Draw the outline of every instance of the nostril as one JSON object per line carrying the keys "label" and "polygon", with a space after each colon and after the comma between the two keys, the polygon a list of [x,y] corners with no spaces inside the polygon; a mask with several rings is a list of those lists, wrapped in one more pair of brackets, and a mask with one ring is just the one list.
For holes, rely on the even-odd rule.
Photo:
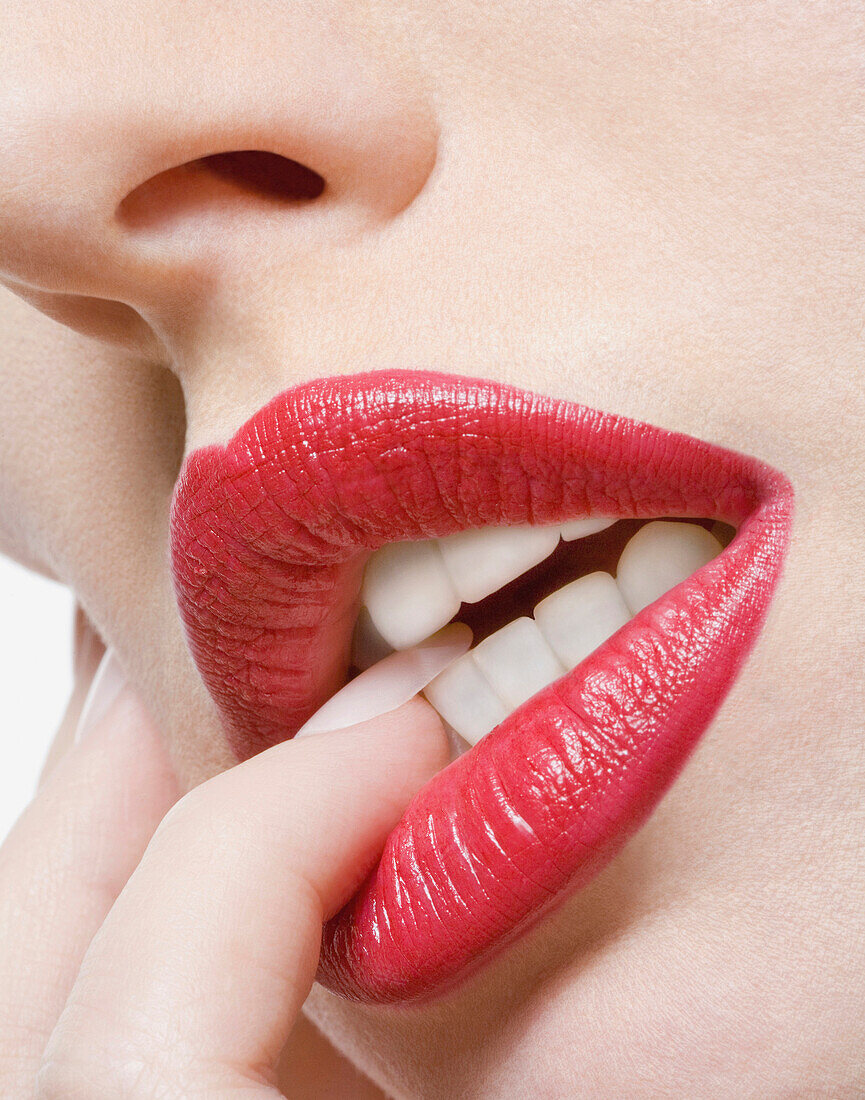
{"label": "nostril", "polygon": [[126,196],[117,209],[118,219],[129,228],[152,228],[198,210],[221,208],[230,203],[305,204],[321,196],[326,186],[324,178],[312,169],[287,157],[261,150],[245,150],[213,154],[166,170],[145,181]]}
{"label": "nostril", "polygon": [[318,198],[325,189],[325,181],[317,172],[289,158],[265,151],[251,150],[216,154],[204,158],[198,162],[201,168],[212,173],[215,177],[232,182],[240,188],[263,198],[279,201],[293,201],[312,200]]}

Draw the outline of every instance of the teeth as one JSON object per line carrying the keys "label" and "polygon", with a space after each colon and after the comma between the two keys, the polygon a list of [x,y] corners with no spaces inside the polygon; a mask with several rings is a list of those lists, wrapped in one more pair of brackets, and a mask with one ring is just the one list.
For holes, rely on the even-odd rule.
{"label": "teeth", "polygon": [[566,670],[547,643],[534,620],[524,617],[513,621],[481,642],[472,652],[472,656],[493,690],[505,705],[509,713],[550,683],[562,676]]}
{"label": "teeth", "polygon": [[415,645],[451,620],[461,602],[475,603],[499,589],[545,559],[555,550],[560,536],[569,541],[588,536],[611,525],[615,520],[607,518],[588,518],[568,522],[560,527],[520,526],[469,530],[442,539],[389,544],[372,555],[366,569],[362,595],[375,634],[389,646],[398,649]]}
{"label": "teeth", "polygon": [[441,716],[460,736],[473,745],[507,717],[508,711],[493,690],[469,653],[457,660],[426,687],[424,693],[428,700]]}
{"label": "teeth", "polygon": [[617,572],[617,584],[632,615],[636,614],[718,555],[722,549],[721,543],[702,527],[695,524],[664,521],[656,521],[643,526],[627,543],[619,560]]}
{"label": "teeth", "polygon": [[[595,572],[572,582],[537,603],[533,618],[517,618],[447,666],[423,690],[443,719],[472,746],[527,700],[580,663],[640,611],[722,552],[722,543],[699,524],[657,521],[644,525],[627,544],[619,560],[616,579],[606,572]],[[391,659],[388,654],[418,646],[454,618],[462,603],[476,603],[535,566],[555,550],[559,537],[569,540],[588,537],[612,525],[612,518],[585,518],[556,527],[519,527],[470,530],[443,539],[391,544],[373,554],[367,566],[362,593],[363,604],[354,638],[353,661],[362,670]]]}
{"label": "teeth", "polygon": [[604,572],[595,572],[573,581],[544,599],[534,608],[534,618],[541,632],[565,668],[574,668],[630,619],[631,615],[613,576]]}
{"label": "teeth", "polygon": [[616,519],[600,517],[602,518],[588,518],[573,520],[561,526],[561,537],[566,541],[571,541],[587,537],[606,529],[614,523]]}
{"label": "teeth", "polygon": [[460,736],[473,745],[505,719],[516,708],[566,671],[545,640],[533,619],[520,617],[489,637],[470,652],[453,663],[425,688],[424,694],[439,713]]}
{"label": "teeth", "polygon": [[559,528],[522,526],[468,530],[440,540],[439,547],[448,573],[462,601],[473,604],[496,591],[549,556],[555,549],[559,540]]}
{"label": "teeth", "polygon": [[436,540],[403,542],[386,545],[371,556],[365,571],[361,597],[379,634],[394,649],[403,649],[417,644],[446,624],[457,613],[461,601],[450,580]]}

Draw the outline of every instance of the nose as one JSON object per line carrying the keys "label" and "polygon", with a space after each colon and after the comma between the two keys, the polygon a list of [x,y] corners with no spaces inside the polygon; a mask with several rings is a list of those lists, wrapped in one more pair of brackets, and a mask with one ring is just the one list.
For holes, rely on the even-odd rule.
{"label": "nose", "polygon": [[123,342],[147,330],[162,338],[181,315],[188,322],[216,284],[262,263],[291,262],[312,249],[349,242],[400,215],[422,190],[436,160],[437,124],[421,83],[379,49],[371,49],[336,20],[324,18],[316,5],[268,5],[268,19],[242,20],[247,5],[206,5],[192,0],[173,9],[170,21],[162,23],[151,4],[132,3],[89,5],[74,27],[64,27],[56,4],[9,5],[2,18],[12,66],[0,93],[0,278],[42,310],[77,329]]}

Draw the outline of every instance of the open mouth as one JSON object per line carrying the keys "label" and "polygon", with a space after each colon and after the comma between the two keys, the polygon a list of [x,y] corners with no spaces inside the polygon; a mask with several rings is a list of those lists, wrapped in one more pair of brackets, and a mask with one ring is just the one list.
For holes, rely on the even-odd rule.
{"label": "open mouth", "polygon": [[455,760],[420,792],[390,836],[378,864],[351,902],[324,929],[319,979],[342,995],[370,1002],[403,1002],[440,993],[469,973],[603,867],[648,816],[714,715],[759,633],[781,569],[792,517],[792,491],[784,476],[756,460],[684,436],[488,382],[413,371],[392,371],[309,383],[280,394],[226,444],[197,450],[185,462],[172,509],[172,557],[178,601],[193,655],[224,719],[227,736],[239,759],[289,737],[355,675],[370,676],[388,652],[420,646],[449,622],[470,626],[474,645],[426,685],[425,693],[454,733]]}
{"label": "open mouth", "polygon": [[471,629],[472,650],[451,663],[425,686],[424,694],[452,732],[457,753],[476,743],[533,696],[577,666],[640,611],[716,557],[736,532],[726,524],[694,521],[650,521],[583,518],[560,525],[471,529],[445,538],[390,544],[372,555],[365,570],[349,675],[381,667],[378,663],[392,653],[428,643],[447,624],[458,621]]}

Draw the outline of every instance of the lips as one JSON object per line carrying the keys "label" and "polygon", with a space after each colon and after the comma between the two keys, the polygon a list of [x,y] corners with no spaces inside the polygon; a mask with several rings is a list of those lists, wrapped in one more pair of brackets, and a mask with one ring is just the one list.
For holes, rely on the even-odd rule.
{"label": "lips", "polygon": [[645,820],[704,732],[758,635],[780,573],[792,517],[792,489],[784,476],[761,462],[682,435],[497,384],[408,370],[310,382],[279,395],[245,424],[227,445],[202,448],[187,457],[172,507],[172,560],[179,606],[193,655],[222,715],[230,744],[240,760],[292,735],[345,682],[364,566],[370,553],[391,542],[437,538],[485,525],[553,525],[583,517],[704,517],[734,525],[738,534],[723,553],[632,618],[579,665],[523,704],[422,789],[386,842],[380,861],[352,901],[325,926],[318,980],[346,997],[368,1002],[404,1002],[442,993],[595,875]]}

